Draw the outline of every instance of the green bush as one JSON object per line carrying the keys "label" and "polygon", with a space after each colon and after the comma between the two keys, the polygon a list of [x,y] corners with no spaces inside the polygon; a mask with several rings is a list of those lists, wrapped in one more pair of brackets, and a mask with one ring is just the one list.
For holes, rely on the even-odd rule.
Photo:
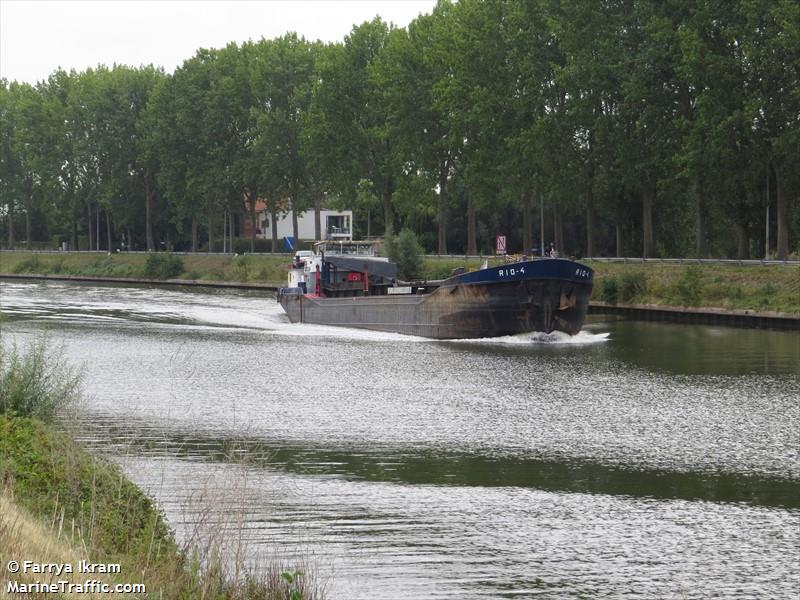
{"label": "green bush", "polygon": [[248,281],[252,263],[251,259],[247,256],[238,256],[233,259],[233,264],[236,276],[239,281]]}
{"label": "green bush", "polygon": [[41,272],[42,266],[37,255],[25,259],[17,263],[13,266],[12,271],[14,274],[29,273],[37,273]]}
{"label": "green bush", "polygon": [[636,298],[644,295],[647,290],[647,281],[645,273],[641,272],[625,272],[620,276],[619,295],[622,302],[626,303],[630,303]]}
{"label": "green bush", "polygon": [[684,270],[676,285],[677,299],[684,306],[699,306],[703,290],[702,271],[699,266],[693,265]]}
{"label": "green bush", "polygon": [[619,295],[618,283],[616,277],[612,276],[601,278],[600,293],[600,299],[605,302],[613,304],[617,303]]}
{"label": "green bush", "polygon": [[43,419],[48,419],[78,399],[81,382],[80,375],[65,362],[60,349],[53,350],[48,348],[44,339],[40,339],[33,342],[25,354],[21,353],[15,345],[7,349],[0,341],[0,413],[22,416],[34,416]]}
{"label": "green bush", "polygon": [[167,253],[151,253],[147,258],[145,265],[144,274],[146,278],[161,279],[167,279],[176,277],[182,273],[184,269],[183,260],[178,256]]}
{"label": "green bush", "polygon": [[771,282],[767,282],[758,289],[757,294],[757,302],[761,308],[771,308],[777,292],[777,288]]}
{"label": "green bush", "polygon": [[418,278],[422,275],[423,265],[423,250],[414,232],[406,228],[401,231],[397,236],[387,238],[385,242],[385,251],[391,262],[396,263],[398,270],[398,278],[405,280],[410,280]]}

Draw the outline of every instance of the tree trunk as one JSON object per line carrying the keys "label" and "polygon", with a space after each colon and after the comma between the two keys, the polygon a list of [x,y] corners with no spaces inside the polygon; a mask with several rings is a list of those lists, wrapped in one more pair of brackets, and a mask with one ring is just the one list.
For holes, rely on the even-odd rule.
{"label": "tree trunk", "polygon": [[[79,250],[78,243],[78,220],[74,209],[72,212],[71,242],[71,251]],[[75,208],[73,205],[73,209]]]}
{"label": "tree trunk", "polygon": [[616,226],[616,257],[623,257],[623,229],[621,224],[617,223]]}
{"label": "tree trunk", "polygon": [[277,211],[276,207],[273,202],[270,209],[271,229],[271,249],[272,253],[276,253],[278,251],[277,230]]}
{"label": "tree trunk", "polygon": [[227,248],[226,243],[227,245],[227,211],[223,211],[223,219],[222,234],[223,240],[222,253],[226,253]]}
{"label": "tree trunk", "polygon": [[749,259],[750,234],[749,230],[749,226],[747,222],[743,221],[736,224],[737,236],[737,258],[741,260]]}
{"label": "tree trunk", "polygon": [[532,205],[532,195],[530,191],[526,189],[522,194],[521,200],[522,202],[522,226],[523,254],[527,254],[533,248],[532,235],[533,222]]}
{"label": "tree trunk", "polygon": [[13,224],[14,214],[14,205],[13,200],[9,199],[7,216],[8,220],[8,249],[14,249],[14,228]]}
{"label": "tree trunk", "polygon": [[692,176],[691,186],[692,192],[695,199],[695,222],[696,244],[696,254],[697,258],[706,258],[708,253],[707,243],[706,216],[705,201],[703,191],[703,185],[699,175]]}
{"label": "tree trunk", "polygon": [[561,210],[558,203],[554,203],[553,209],[554,223],[554,238],[553,242],[558,252],[565,254],[564,250],[563,229]]}
{"label": "tree trunk", "polygon": [[[322,241],[321,220],[321,197],[319,194],[315,194],[314,203],[314,212],[315,234],[315,241]],[[351,224],[351,235],[352,233],[352,222]],[[368,227],[369,230],[369,224]]]}
{"label": "tree trunk", "polygon": [[145,173],[145,192],[146,196],[145,201],[146,209],[145,213],[146,221],[145,225],[146,231],[146,241],[147,251],[154,251],[155,249],[153,229],[152,223],[153,203],[155,192],[149,176]]}
{"label": "tree trunk", "polygon": [[236,216],[233,212],[229,212],[229,225],[230,229],[229,238],[230,252],[234,253],[236,252],[234,244],[234,240],[236,232],[235,224],[235,220]]}
{"label": "tree trunk", "polygon": [[132,231],[130,227],[128,227],[127,230],[127,250],[132,252],[133,248],[133,240]]}
{"label": "tree trunk", "polygon": [[212,216],[209,211],[208,218],[208,246],[207,253],[213,253],[214,249],[214,225]]}
{"label": "tree trunk", "polygon": [[198,244],[198,222],[195,214],[191,215],[191,250],[193,253],[197,252]]}
{"label": "tree trunk", "polygon": [[32,226],[32,218],[31,218],[33,199],[33,184],[29,177],[26,182],[26,195],[25,200],[26,222],[26,248],[30,251],[32,240],[31,234]]}
{"label": "tree trunk", "polygon": [[544,257],[545,237],[545,220],[544,216],[545,212],[544,210],[545,198],[543,194],[539,194],[539,199],[539,244],[540,256]]}
{"label": "tree trunk", "polygon": [[106,209],[105,213],[106,219],[106,228],[107,244],[107,248],[108,252],[112,252],[113,243],[112,234],[110,211]]}
{"label": "tree trunk", "polygon": [[586,256],[593,257],[595,253],[594,242],[595,218],[595,211],[592,185],[590,185],[587,191],[586,202],[586,216],[587,238],[587,251]]}
{"label": "tree trunk", "polygon": [[95,249],[94,229],[94,225],[92,217],[93,214],[91,201],[87,200],[86,202],[88,223],[88,250],[91,251]]}
{"label": "tree trunk", "polygon": [[294,243],[296,245],[298,241],[299,237],[299,233],[298,218],[297,211],[295,207],[295,202],[294,197],[291,202],[292,210],[292,223]]}
{"label": "tree trunk", "polygon": [[471,194],[466,189],[462,193],[466,194],[467,208],[467,254],[474,256],[478,254],[477,245],[477,234],[476,211],[475,205]]}
{"label": "tree trunk", "polygon": [[385,238],[390,237],[393,233],[393,208],[391,202],[391,194],[386,190],[382,198],[384,212]]}
{"label": "tree trunk", "polygon": [[256,204],[257,200],[257,189],[245,190],[245,197],[247,198],[250,217],[250,227],[251,231],[250,248],[251,253],[255,253],[255,246],[257,222]]}
{"label": "tree trunk", "polygon": [[447,254],[447,235],[448,213],[447,179],[448,179],[449,167],[447,160],[443,160],[440,165],[439,180],[438,217],[438,254],[443,255]]}
{"label": "tree trunk", "polygon": [[642,194],[642,222],[643,244],[643,258],[652,258],[654,254],[653,212],[656,192],[655,185],[646,181]]}
{"label": "tree trunk", "polygon": [[789,244],[788,239],[789,235],[787,208],[785,193],[785,185],[782,177],[783,169],[778,164],[774,165],[776,188],[776,219],[777,223],[776,258],[779,260],[787,260],[789,251]]}
{"label": "tree trunk", "polygon": [[256,233],[258,216],[257,214],[256,207],[257,195],[251,204],[250,211],[250,223],[251,231],[250,250],[253,254],[256,250]]}

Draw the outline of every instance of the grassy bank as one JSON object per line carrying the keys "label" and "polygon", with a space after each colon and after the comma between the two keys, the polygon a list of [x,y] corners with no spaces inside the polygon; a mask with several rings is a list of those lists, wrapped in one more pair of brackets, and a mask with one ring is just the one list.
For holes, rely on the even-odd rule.
{"label": "grassy bank", "polygon": [[[779,312],[800,314],[800,267],[783,265],[745,266],[730,264],[713,264],[683,265],[656,263],[612,263],[587,261],[596,273],[593,299],[614,303],[684,306]],[[262,255],[228,256],[195,254],[175,257],[170,265],[168,255],[72,253],[54,254],[12,253],[0,253],[0,274],[51,274],[164,279],[169,278],[190,280],[280,284],[285,281],[289,256]],[[465,267],[473,269],[480,267],[480,260],[455,258],[441,259],[428,257],[424,263],[424,278],[441,279],[449,276],[454,268]],[[492,258],[492,264],[498,264],[500,260]]]}
{"label": "grassy bank", "polygon": [[[716,264],[704,263],[695,265],[660,263],[611,263],[603,261],[583,261],[595,271],[594,289],[592,299],[617,304],[649,304],[674,307],[697,307],[782,312],[800,315],[800,267],[784,265],[754,265]],[[449,259],[428,259],[425,263],[426,275],[434,279],[448,276],[457,267],[479,268],[479,260]],[[499,264],[499,259],[491,259],[490,264]]]}
{"label": "grassy bank", "polygon": [[665,306],[718,308],[767,312],[771,311],[800,315],[800,267],[780,265],[756,266],[742,266],[726,264],[673,265],[669,264],[635,264],[588,262],[595,271],[595,283],[593,299],[616,303],[652,304]]}
{"label": "grassy bank", "polygon": [[[79,376],[59,359],[59,355],[40,342],[22,353],[6,344],[0,349],[0,586],[0,598],[21,596],[7,593],[8,580],[23,584],[55,582],[64,579],[80,583],[92,578],[107,584],[143,584],[145,592],[126,593],[127,597],[170,599],[206,598],[210,600],[258,598],[269,600],[299,600],[321,596],[310,577],[295,577],[276,563],[249,577],[241,565],[232,565],[223,558],[224,539],[214,546],[197,546],[197,539],[179,547],[156,505],[109,461],[83,449],[58,424],[63,422],[65,410],[79,395]],[[6,567],[8,561],[71,564],[76,572],[59,576],[52,573],[10,573]],[[119,573],[77,573],[79,562],[119,565]],[[32,593],[21,597],[55,597],[48,593]]]}
{"label": "grassy bank", "polygon": [[169,278],[210,281],[277,283],[286,281],[286,267],[290,261],[290,256],[262,255],[249,255],[235,256],[198,254],[184,255],[170,255],[162,253],[146,254],[136,254],[120,253],[111,255],[99,253],[34,253],[2,252],[0,256],[0,274],[85,275],[83,276],[164,279]]}

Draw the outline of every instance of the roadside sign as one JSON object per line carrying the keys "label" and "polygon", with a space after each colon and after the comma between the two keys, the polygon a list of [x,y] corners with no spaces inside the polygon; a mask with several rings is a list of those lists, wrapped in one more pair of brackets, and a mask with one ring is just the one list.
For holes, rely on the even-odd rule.
{"label": "roadside sign", "polygon": [[507,243],[505,235],[498,235],[496,239],[496,254],[503,255],[507,254]]}

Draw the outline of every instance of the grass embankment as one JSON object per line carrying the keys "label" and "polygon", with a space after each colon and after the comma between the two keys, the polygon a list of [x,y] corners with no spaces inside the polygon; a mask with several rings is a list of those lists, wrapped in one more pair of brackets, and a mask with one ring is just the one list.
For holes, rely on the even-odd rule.
{"label": "grass embankment", "polygon": [[[53,583],[64,580],[79,584],[91,579],[113,586],[117,584],[144,584],[146,590],[126,593],[126,597],[172,599],[237,599],[298,600],[320,596],[310,579],[281,571],[277,565],[252,578],[238,565],[229,565],[222,557],[222,547],[179,546],[153,502],[110,462],[83,449],[53,421],[79,394],[79,376],[58,358],[59,353],[50,351],[40,341],[23,354],[0,344],[0,586],[0,598],[13,597],[44,598],[60,596],[38,590],[25,594],[8,593],[9,580],[20,584]],[[8,572],[8,561],[71,564],[74,573]],[[119,573],[78,573],[80,562],[119,565]],[[87,597],[108,597],[97,592]]]}
{"label": "grass embankment", "polygon": [[800,315],[800,266],[780,265],[759,265],[741,266],[730,264],[699,264],[695,265],[615,263],[596,262],[588,261],[589,265],[595,270],[595,284],[592,299],[613,303],[715,308],[796,314]]}
{"label": "grass embankment", "polygon": [[89,276],[100,277],[164,279],[170,278],[190,280],[265,283],[280,283],[286,281],[286,267],[290,261],[290,255],[250,255],[232,256],[199,254],[173,255],[164,253],[144,254],[117,253],[113,254],[71,252],[59,253],[34,253],[2,252],[0,256],[0,274],[27,274]]}
{"label": "grass embankment", "polygon": [[[784,265],[760,265],[708,264],[686,265],[663,263],[614,263],[586,261],[595,271],[594,300],[625,304],[644,304],[777,312],[800,314],[800,267]],[[198,254],[175,256],[168,255],[73,253],[54,254],[12,253],[0,253],[0,274],[81,275],[85,276],[213,281],[280,284],[285,281],[289,255],[257,255],[227,256]],[[478,259],[428,257],[425,261],[423,277],[430,279],[447,278],[457,267],[478,268],[482,261]],[[491,264],[498,264],[501,260],[491,257]]]}
{"label": "grass embankment", "polygon": [[[777,312],[800,314],[800,267],[785,265],[747,265],[699,263],[695,265],[660,263],[610,263],[603,261],[582,261],[596,271],[592,299],[613,304],[646,304],[675,307],[695,307]],[[427,259],[425,268],[430,278],[447,277],[456,267],[478,268],[479,260],[447,259]],[[499,264],[499,260],[492,258],[490,264]]]}

